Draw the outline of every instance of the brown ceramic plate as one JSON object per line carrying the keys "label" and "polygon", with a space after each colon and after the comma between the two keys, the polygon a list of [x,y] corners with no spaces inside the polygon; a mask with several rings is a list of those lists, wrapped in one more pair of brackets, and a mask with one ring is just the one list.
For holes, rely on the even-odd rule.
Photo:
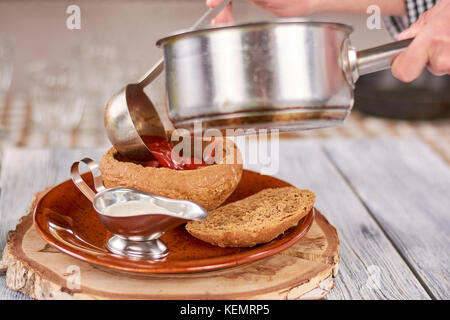
{"label": "brown ceramic plate", "polygon": [[[166,244],[170,250],[169,256],[164,260],[160,261],[142,260],[135,260],[119,256],[108,251],[105,245],[111,235],[103,225],[93,208],[91,203],[75,186],[72,181],[68,180],[52,188],[42,198],[37,205],[34,214],[35,227],[44,240],[61,251],[73,257],[100,267],[104,267],[118,271],[142,274],[183,273],[215,270],[234,266],[253,261],[275,254],[291,246],[306,234],[314,220],[314,209],[295,226],[289,229],[277,238],[268,243],[249,248],[222,248],[214,246],[193,237],[185,230],[184,225],[168,232],[161,238]],[[227,203],[241,199],[267,188],[283,187],[290,184],[278,179],[249,171],[244,171],[240,184],[233,194],[227,199]],[[86,174],[82,177],[92,186],[92,176]]]}

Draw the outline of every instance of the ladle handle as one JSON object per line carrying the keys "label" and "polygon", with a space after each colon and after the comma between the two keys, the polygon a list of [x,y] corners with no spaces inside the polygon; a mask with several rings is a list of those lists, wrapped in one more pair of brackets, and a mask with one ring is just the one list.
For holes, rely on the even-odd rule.
{"label": "ladle handle", "polygon": [[84,158],[79,161],[73,163],[71,167],[71,176],[74,183],[83,194],[92,202],[95,196],[95,192],[91,189],[83,179],[80,174],[79,170],[79,166],[80,162],[86,164],[91,172],[93,177],[95,190],[98,192],[105,190],[103,183],[101,172],[96,162],[89,158]]}
{"label": "ladle handle", "polygon": [[[208,9],[189,29],[190,31],[195,30],[202,26],[204,22],[208,21],[208,22],[212,19],[217,16],[217,14],[221,12],[232,0],[224,0],[218,7]],[[141,77],[141,78],[138,82],[141,87],[144,88],[154,80],[161,74],[164,69],[164,58],[161,58],[145,75]]]}
{"label": "ladle handle", "polygon": [[139,81],[139,85],[143,88],[145,87],[158,77],[162,72],[164,68],[164,58],[160,58],[160,60],[143,76]]}
{"label": "ladle handle", "polygon": [[192,25],[190,29],[191,31],[200,28],[205,22],[209,22],[210,21],[214,18],[230,3],[231,3],[231,0],[224,0],[221,4],[216,7],[212,8],[210,8]]}

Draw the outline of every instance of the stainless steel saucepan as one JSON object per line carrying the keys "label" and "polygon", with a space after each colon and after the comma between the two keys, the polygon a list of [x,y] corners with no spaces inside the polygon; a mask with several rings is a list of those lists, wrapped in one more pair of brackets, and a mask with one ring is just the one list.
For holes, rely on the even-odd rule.
{"label": "stainless steel saucepan", "polygon": [[343,122],[352,109],[354,84],[360,75],[389,68],[393,58],[409,44],[411,39],[387,44],[382,46],[357,52],[351,45],[349,38],[352,28],[344,24],[302,21],[289,19],[272,22],[222,26],[194,31],[179,32],[159,40],[157,44],[163,47],[170,118],[176,128],[186,128],[194,132],[196,122],[202,120],[202,130],[209,128],[227,129],[246,128],[277,128],[283,131],[311,129],[337,125]]}

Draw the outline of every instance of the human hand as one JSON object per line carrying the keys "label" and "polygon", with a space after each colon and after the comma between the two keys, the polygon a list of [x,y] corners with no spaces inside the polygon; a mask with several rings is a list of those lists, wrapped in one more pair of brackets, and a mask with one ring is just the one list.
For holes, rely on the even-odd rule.
{"label": "human hand", "polygon": [[450,0],[440,0],[434,7],[422,14],[418,20],[411,26],[399,35],[397,39],[401,40],[414,37],[412,43],[400,54],[395,58],[391,66],[392,74],[401,81],[410,82],[419,77],[424,67],[428,67],[429,71],[435,75],[441,75],[450,74]]}
{"label": "human hand", "polygon": [[[313,0],[247,0],[262,8],[267,10],[279,17],[292,17],[308,15],[319,12],[361,13],[366,13],[367,7],[373,4],[373,0]],[[377,0],[377,4],[380,8],[383,15],[402,15],[406,13],[405,0]],[[230,23],[234,22],[231,3],[214,19],[213,24]],[[224,0],[206,0],[207,6],[212,7],[218,6]]]}
{"label": "human hand", "polygon": [[[315,12],[317,5],[320,1],[316,0],[298,0],[294,1],[290,0],[246,0],[252,2],[258,6],[263,8],[271,12],[280,17],[292,17],[311,14]],[[234,18],[232,12],[232,5],[231,3],[213,20],[213,24],[230,23],[234,22]],[[224,0],[207,0],[206,2],[207,6],[211,7],[215,7],[219,5]]]}

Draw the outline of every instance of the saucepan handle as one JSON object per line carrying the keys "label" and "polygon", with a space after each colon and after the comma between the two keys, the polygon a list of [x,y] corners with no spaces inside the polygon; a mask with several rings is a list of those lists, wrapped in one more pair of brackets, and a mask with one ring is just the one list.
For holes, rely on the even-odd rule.
{"label": "saucepan handle", "polygon": [[353,82],[356,82],[359,76],[387,69],[389,69],[394,58],[406,48],[413,40],[413,38],[392,42],[387,44],[363,50],[358,51],[352,47],[347,48],[348,62]]}
{"label": "saucepan handle", "polygon": [[79,161],[73,163],[71,167],[71,176],[74,183],[83,194],[92,202],[95,196],[95,191],[92,190],[83,179],[80,174],[79,170],[79,166],[80,162],[86,164],[91,172],[93,177],[95,189],[98,192],[105,190],[103,183],[101,172],[96,162],[89,158],[84,158]]}
{"label": "saucepan handle", "polygon": [[407,39],[403,40],[390,43],[376,47],[363,50],[357,52],[357,57],[358,69],[359,75],[362,75],[379,71],[389,69],[393,59],[407,47],[409,46],[413,39]]}

